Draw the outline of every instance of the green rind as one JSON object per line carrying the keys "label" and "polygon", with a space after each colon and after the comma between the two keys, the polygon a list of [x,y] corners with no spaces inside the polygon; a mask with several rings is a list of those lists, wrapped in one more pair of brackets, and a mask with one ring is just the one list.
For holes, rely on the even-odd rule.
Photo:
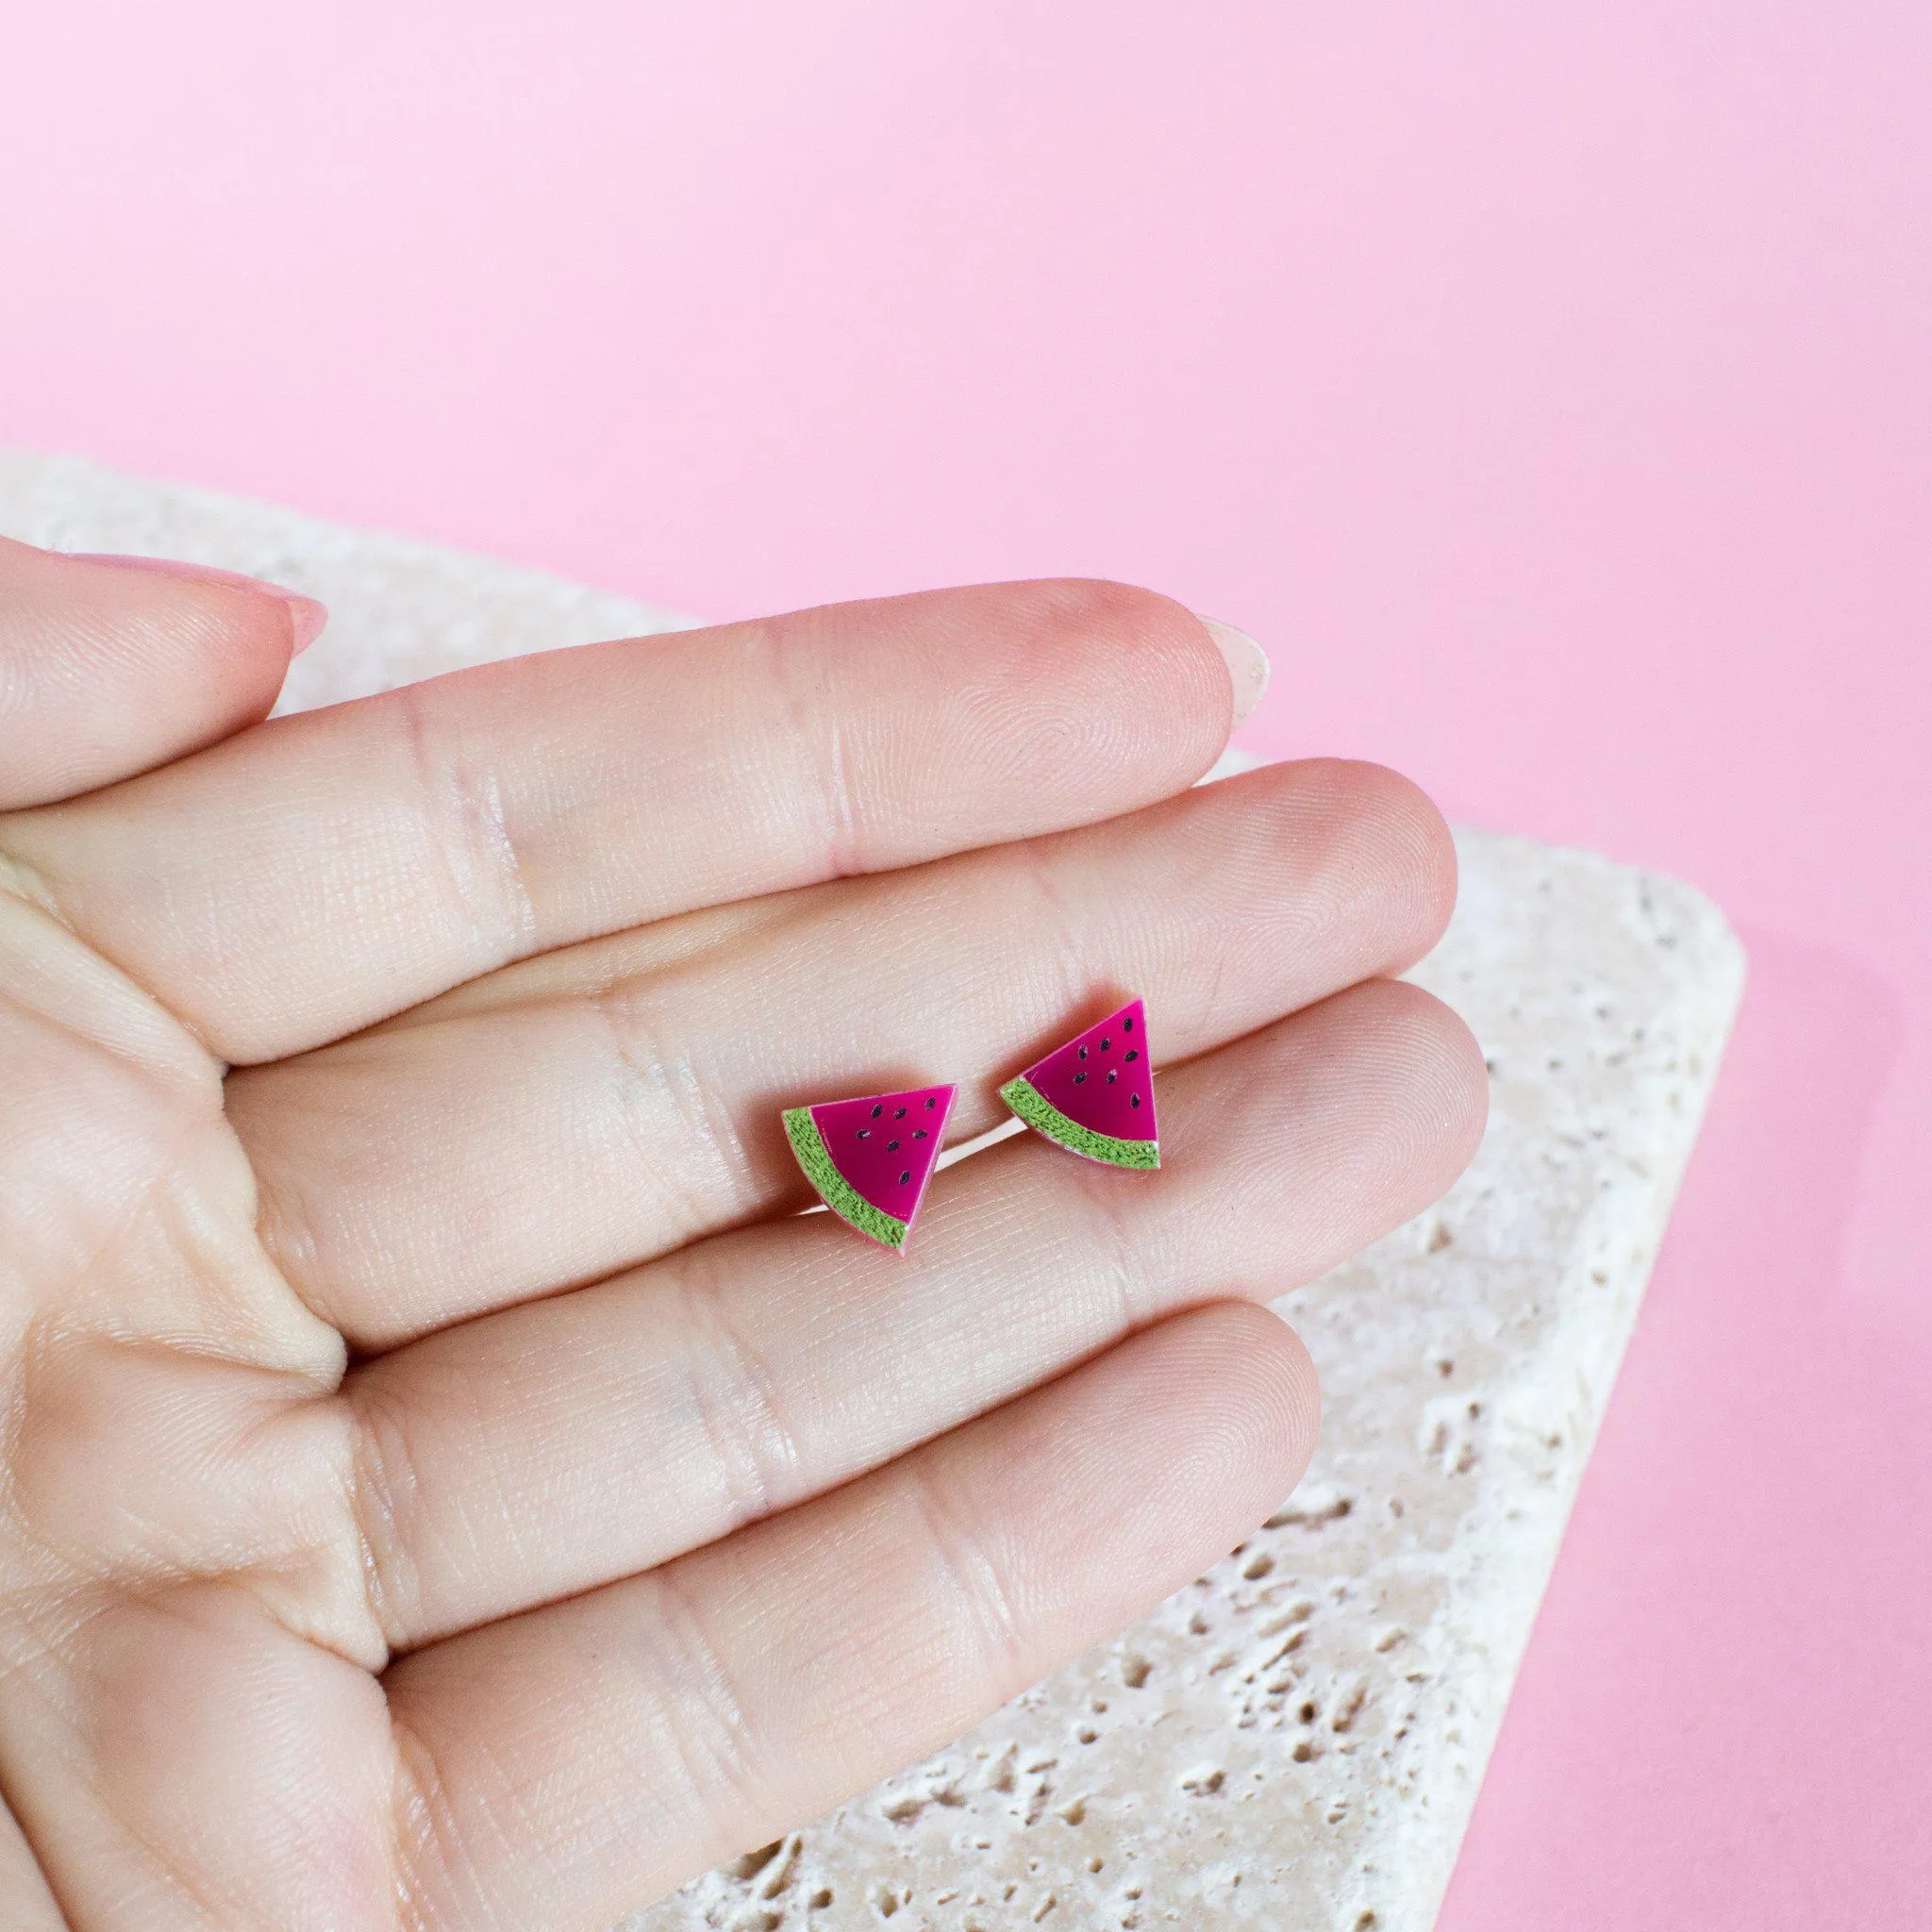
{"label": "green rind", "polygon": [[908,1225],[867,1201],[842,1177],[807,1107],[784,1110],[783,1119],[787,1136],[797,1161],[828,1208],[856,1229],[894,1251],[902,1249],[908,1232]]}
{"label": "green rind", "polygon": [[1076,1123],[1038,1091],[1024,1076],[1017,1076],[1002,1087],[999,1093],[1011,1111],[1028,1125],[1060,1146],[1090,1158],[1122,1168],[1146,1170],[1159,1168],[1158,1141],[1128,1140],[1098,1133]]}

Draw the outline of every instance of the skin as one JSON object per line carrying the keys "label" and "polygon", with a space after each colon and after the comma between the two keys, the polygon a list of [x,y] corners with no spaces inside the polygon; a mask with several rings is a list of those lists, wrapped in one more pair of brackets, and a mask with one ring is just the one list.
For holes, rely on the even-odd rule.
{"label": "skin", "polygon": [[[1454,855],[1439,815],[1410,784],[1368,765],[1290,763],[1193,792],[1232,719],[1230,675],[1201,621],[1152,593],[1084,582],[977,588],[552,654],[268,724],[299,613],[263,589],[0,548],[0,1361],[6,1424],[0,1537],[0,1890],[17,1927],[596,1928],[923,1756],[1191,1579],[1282,1502],[1311,1453],[1319,1402],[1302,1344],[1264,1305],[1425,1207],[1470,1158],[1485,1118],[1481,1057],[1449,1010],[1391,977],[1430,947],[1454,900]],[[1145,995],[1161,1060],[1159,1174],[1108,1171],[1024,1134],[936,1177],[904,1258],[815,1215],[781,1134],[783,1106],[874,1088],[957,1080],[956,1141],[998,1121],[997,1084],[1132,991]]]}

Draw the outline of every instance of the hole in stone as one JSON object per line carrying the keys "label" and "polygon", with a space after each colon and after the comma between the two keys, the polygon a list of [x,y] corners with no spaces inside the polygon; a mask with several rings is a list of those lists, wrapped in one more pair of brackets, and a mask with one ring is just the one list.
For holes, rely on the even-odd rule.
{"label": "hole in stone", "polygon": [[784,1842],[780,1840],[773,1841],[742,1856],[726,1867],[732,1875],[741,1880],[754,1877],[778,1855]]}
{"label": "hole in stone", "polygon": [[1257,1554],[1244,1565],[1241,1574],[1248,1580],[1257,1580],[1268,1575],[1274,1567],[1274,1557],[1265,1551]]}
{"label": "hole in stone", "polygon": [[831,1906],[834,1901],[834,1892],[830,1887],[822,1887],[811,1894],[808,1901],[809,1907],[813,1909],[823,1909]]}
{"label": "hole in stone", "polygon": [[1138,1656],[1129,1656],[1124,1660],[1123,1673],[1124,1681],[1128,1688],[1135,1689],[1142,1688],[1148,1680],[1152,1666],[1148,1659]]}

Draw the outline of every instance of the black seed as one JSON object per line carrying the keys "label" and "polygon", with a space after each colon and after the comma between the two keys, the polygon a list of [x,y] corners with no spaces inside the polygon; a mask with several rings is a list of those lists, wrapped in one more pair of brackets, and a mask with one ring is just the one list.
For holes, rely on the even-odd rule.
{"label": "black seed", "polygon": [[902,1119],[906,1116],[908,1109],[904,1107],[900,1107],[895,1110],[894,1119]]}
{"label": "black seed", "polygon": [[1130,1105],[1137,1109],[1140,1104],[1140,1096],[1137,1093],[1130,1095]]}
{"label": "black seed", "polygon": [[903,1172],[899,1178],[901,1186],[909,1184],[909,1171]]}
{"label": "black seed", "polygon": [[925,1104],[925,1108],[929,1110],[936,1107],[936,1096],[927,1098]]}
{"label": "black seed", "polygon": [[1117,1082],[1119,1075],[1119,1069],[1108,1070],[1108,1085]]}
{"label": "black seed", "polygon": [[879,1117],[883,1110],[881,1104],[875,1104],[871,1110],[871,1117],[875,1119]]}
{"label": "black seed", "polygon": [[913,1139],[922,1139],[928,1138],[926,1131],[923,1129],[915,1129],[913,1132]]}
{"label": "black seed", "polygon": [[1107,1037],[1103,1037],[1100,1042],[1100,1050],[1103,1052],[1108,1051],[1110,1044],[1110,1040]]}
{"label": "black seed", "polygon": [[1084,1071],[1074,1074],[1074,1084],[1080,1084],[1084,1082],[1087,1076]]}
{"label": "black seed", "polygon": [[1137,1060],[1139,1057],[1138,1050],[1129,1050],[1124,1057],[1126,1061],[1131,1062]]}
{"label": "black seed", "polygon": [[1086,1046],[1082,1045],[1078,1051],[1078,1056],[1080,1059],[1085,1060],[1088,1057],[1088,1050]]}
{"label": "black seed", "polygon": [[871,1130],[867,1128],[858,1130],[857,1138],[861,1141],[869,1137]]}
{"label": "black seed", "polygon": [[888,1151],[898,1151],[901,1144],[897,1138],[888,1142]]}
{"label": "black seed", "polygon": [[1130,1016],[1124,1019],[1123,1023],[1123,1029],[1126,1032],[1131,1032],[1134,1027],[1134,1019]]}

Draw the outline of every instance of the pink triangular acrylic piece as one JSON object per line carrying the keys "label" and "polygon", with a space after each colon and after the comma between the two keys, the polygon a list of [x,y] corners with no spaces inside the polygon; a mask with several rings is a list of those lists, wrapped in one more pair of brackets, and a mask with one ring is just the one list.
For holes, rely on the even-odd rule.
{"label": "pink triangular acrylic piece", "polygon": [[944,1128],[957,1089],[946,1085],[818,1104],[786,1110],[783,1119],[788,1139],[800,1166],[829,1208],[851,1226],[896,1252],[904,1247],[942,1144]]}
{"label": "pink triangular acrylic piece", "polygon": [[1097,1161],[1126,1168],[1156,1169],[1160,1163],[1143,1002],[1137,998],[1008,1081],[1000,1091],[1002,1099],[1020,1119],[1059,1146]]}

